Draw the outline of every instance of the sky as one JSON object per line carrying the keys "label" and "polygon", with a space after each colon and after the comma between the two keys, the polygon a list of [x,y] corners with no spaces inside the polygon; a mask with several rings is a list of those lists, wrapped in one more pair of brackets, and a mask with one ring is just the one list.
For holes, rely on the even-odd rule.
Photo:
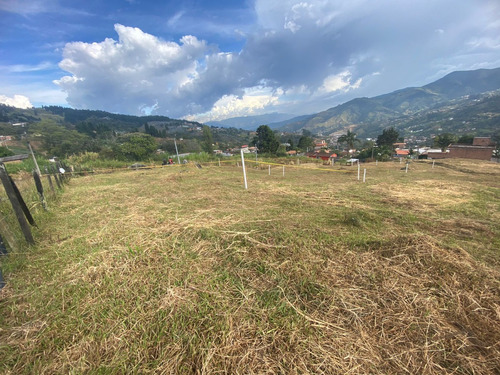
{"label": "sky", "polygon": [[82,109],[97,109],[133,115],[153,114],[204,122],[234,117],[277,112],[299,115],[319,112],[357,97],[371,97],[406,87],[425,85],[453,71],[500,67],[500,1],[494,0],[165,0],[0,0],[0,103],[21,107],[59,105]]}

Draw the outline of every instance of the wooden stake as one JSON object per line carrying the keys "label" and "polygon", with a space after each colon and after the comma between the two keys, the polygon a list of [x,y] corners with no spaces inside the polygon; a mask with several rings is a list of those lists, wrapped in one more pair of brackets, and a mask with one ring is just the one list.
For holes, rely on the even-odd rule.
{"label": "wooden stake", "polygon": [[5,221],[4,217],[0,218],[0,232],[3,236],[7,243],[10,249],[14,252],[18,250],[17,242],[10,229]]}
{"label": "wooden stake", "polygon": [[363,183],[365,183],[366,177],[366,169],[365,167],[363,174]]}
{"label": "wooden stake", "polygon": [[28,141],[27,143],[33,160],[34,162],[35,167],[38,174],[41,175],[40,169],[39,167],[36,159],[32,148],[30,142]]}
{"label": "wooden stake", "polygon": [[46,201],[44,196],[44,192],[42,183],[39,175],[36,170],[33,170],[33,175],[35,183],[36,188],[39,195],[42,206],[45,209],[43,210],[47,210],[47,206]]}
{"label": "wooden stake", "polygon": [[62,187],[61,180],[59,178],[56,167],[52,166],[51,165],[51,170],[57,185],[58,189],[62,189]]}
{"label": "wooden stake", "polygon": [[4,164],[0,164],[0,180],[1,180],[8,197],[10,201],[23,233],[26,240],[29,244],[35,244],[34,240],[32,236],[30,228],[26,219],[25,213],[19,201],[11,180],[5,168]]}
{"label": "wooden stake", "polygon": [[53,184],[52,179],[47,167],[44,167],[45,171],[49,184],[50,188],[53,193],[55,193],[55,190]]}

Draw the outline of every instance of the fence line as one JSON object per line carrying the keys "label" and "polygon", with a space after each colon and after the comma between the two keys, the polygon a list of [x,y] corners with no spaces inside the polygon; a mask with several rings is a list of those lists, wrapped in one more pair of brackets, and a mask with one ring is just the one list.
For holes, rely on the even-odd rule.
{"label": "fence line", "polygon": [[[47,211],[47,201],[41,177],[35,169],[32,175],[33,180],[28,189],[19,188],[14,180],[8,173],[4,164],[0,162],[0,180],[12,208],[12,210],[27,244],[32,245],[36,243],[31,232],[31,226],[37,226],[32,214],[33,209],[40,206]],[[19,255],[20,243],[16,239],[11,225],[7,222],[6,218],[9,214],[4,212],[0,219],[0,256],[7,256],[8,252],[5,244],[7,244],[9,249]],[[52,173],[47,175],[52,175],[58,183],[59,190],[61,190],[63,184],[68,182],[70,176],[63,176],[61,172],[55,171],[51,167]],[[0,290],[5,286],[5,282],[2,272],[0,268]],[[29,180],[28,178],[22,178],[19,182],[23,183]],[[53,193],[53,197],[56,193],[50,183]],[[27,195],[32,199],[26,200]],[[39,200],[34,197],[38,196]],[[3,208],[8,210],[6,206]]]}

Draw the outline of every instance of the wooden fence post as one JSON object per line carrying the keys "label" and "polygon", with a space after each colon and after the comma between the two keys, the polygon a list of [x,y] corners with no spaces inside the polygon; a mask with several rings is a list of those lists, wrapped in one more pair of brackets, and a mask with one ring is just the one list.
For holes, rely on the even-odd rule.
{"label": "wooden fence post", "polygon": [[44,194],[43,186],[39,175],[37,171],[35,170],[33,170],[33,176],[35,183],[36,188],[40,198],[40,200],[45,211],[46,209],[47,211],[47,205]]}
{"label": "wooden fence post", "polygon": [[[0,180],[1,180],[8,197],[10,201],[23,233],[26,240],[30,245],[35,243],[31,233],[31,231],[25,216],[25,212],[22,207],[15,190],[12,184],[12,181],[7,173],[6,169],[4,164],[0,164]],[[24,207],[25,204],[23,200]],[[32,219],[30,213],[29,215]]]}
{"label": "wooden fence post", "polygon": [[7,249],[4,242],[2,238],[0,234],[0,256],[5,255],[7,255]]}
{"label": "wooden fence post", "polygon": [[1,219],[0,217],[0,232],[11,250],[12,251],[14,252],[18,250],[17,243],[16,239],[15,238],[12,234],[10,229],[5,220],[6,219],[2,217]]}
{"label": "wooden fence post", "polygon": [[45,167],[45,171],[49,184],[50,188],[53,193],[55,193],[55,190],[53,184],[52,179],[49,172],[47,167]]}
{"label": "wooden fence post", "polygon": [[36,227],[37,226],[21,194],[18,188],[13,179],[9,176],[8,176],[14,192],[19,203],[24,213],[26,218],[31,225]]}
{"label": "wooden fence post", "polygon": [[58,189],[62,189],[61,181],[60,180],[57,173],[57,169],[53,166],[51,166],[50,169],[53,175],[57,185]]}

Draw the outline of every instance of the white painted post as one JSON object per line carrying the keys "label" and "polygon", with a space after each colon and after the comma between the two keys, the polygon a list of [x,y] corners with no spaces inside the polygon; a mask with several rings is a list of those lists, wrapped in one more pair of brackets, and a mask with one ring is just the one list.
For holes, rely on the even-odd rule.
{"label": "white painted post", "polygon": [[283,166],[283,178],[285,175],[285,166]]}
{"label": "white painted post", "polygon": [[433,168],[434,168],[435,160],[433,160],[432,167]]}
{"label": "white painted post", "polygon": [[408,165],[410,164],[406,163],[406,168],[405,173],[409,172],[408,171]]}
{"label": "white painted post", "polygon": [[376,167],[378,164],[378,160],[376,160]]}
{"label": "white painted post", "polygon": [[365,183],[366,179],[366,168],[364,169],[363,178],[363,183]]}
{"label": "white painted post", "polygon": [[271,167],[269,164],[268,168],[269,172],[268,170],[269,175],[271,175]]}
{"label": "white painted post", "polygon": [[242,149],[241,151],[241,155],[242,165],[244,180],[245,189],[247,190],[248,189],[246,173],[244,158],[244,154]]}
{"label": "white painted post", "polygon": [[360,179],[360,165],[358,160],[358,171],[357,178],[359,182]]}
{"label": "white painted post", "polygon": [[331,166],[334,166],[334,160],[335,159],[331,158]]}
{"label": "white painted post", "polygon": [[220,159],[218,159],[218,166],[220,167],[221,166]]}
{"label": "white painted post", "polygon": [[400,165],[402,163],[402,159],[400,157],[399,161]]}
{"label": "white painted post", "polygon": [[176,138],[174,136],[174,143],[177,157],[178,163],[179,164],[180,164],[180,160],[177,146],[176,142]]}

